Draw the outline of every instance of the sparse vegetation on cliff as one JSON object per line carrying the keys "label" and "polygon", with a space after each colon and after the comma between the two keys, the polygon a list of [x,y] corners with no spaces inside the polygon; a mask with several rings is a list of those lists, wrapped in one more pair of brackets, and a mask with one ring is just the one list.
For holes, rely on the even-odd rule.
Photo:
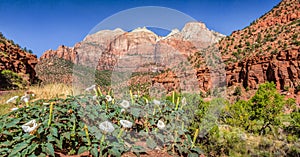
{"label": "sparse vegetation on cliff", "polygon": [[14,89],[19,88],[23,88],[27,85],[31,84],[37,81],[37,79],[35,75],[34,67],[37,62],[37,57],[32,54],[27,53],[29,52],[33,53],[32,52],[31,50],[25,50],[21,48],[18,44],[15,44],[13,40],[9,40],[5,38],[1,32],[0,33],[0,74],[1,72],[0,81],[0,90]]}

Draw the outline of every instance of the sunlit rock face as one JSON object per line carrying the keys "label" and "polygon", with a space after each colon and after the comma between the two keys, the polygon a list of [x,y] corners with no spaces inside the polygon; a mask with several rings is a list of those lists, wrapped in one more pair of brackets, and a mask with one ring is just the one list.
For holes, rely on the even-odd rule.
{"label": "sunlit rock face", "polygon": [[[38,61],[37,56],[27,52],[19,46],[16,44],[11,40],[6,39],[1,32],[0,41],[0,72],[3,70],[9,70],[18,74],[29,84],[34,82],[36,79],[36,73],[34,69],[34,68]],[[1,84],[5,84],[5,80],[1,80],[3,79],[1,77],[0,80]]]}
{"label": "sunlit rock face", "polygon": [[[192,67],[192,63],[189,63],[188,56],[200,51],[217,42],[225,36],[223,34],[217,33],[206,28],[205,24],[200,22],[190,22],[185,25],[182,30],[174,29],[166,36],[163,37],[158,35],[144,27],[137,28],[129,32],[123,31],[122,29],[118,28],[114,30],[102,30],[96,33],[88,35],[85,39],[71,48],[65,46],[61,46],[56,50],[48,50],[40,57],[40,63],[45,62],[45,60],[54,57],[65,59],[77,64],[84,65],[95,68],[98,70],[107,70],[119,72],[140,72],[142,73],[161,72],[167,69],[171,69],[174,73],[159,75],[154,78],[150,78],[140,77],[139,79],[135,80],[139,82],[148,82],[161,84],[168,90],[173,90],[183,85],[181,80],[186,80],[190,77],[195,77],[192,79],[197,80],[196,75],[196,70]],[[193,86],[198,86],[196,81],[186,81],[184,86],[189,86],[190,89]],[[188,67],[183,69],[183,63]]]}

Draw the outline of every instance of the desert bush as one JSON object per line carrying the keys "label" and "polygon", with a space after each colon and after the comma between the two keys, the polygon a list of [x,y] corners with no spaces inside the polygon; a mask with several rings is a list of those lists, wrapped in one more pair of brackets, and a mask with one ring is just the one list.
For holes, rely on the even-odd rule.
{"label": "desert bush", "polygon": [[204,150],[205,152],[209,152],[209,156],[245,156],[249,155],[249,153],[247,147],[246,139],[246,135],[243,131],[238,128],[231,127],[226,125],[222,126],[217,126],[216,124],[216,126],[212,128],[208,134],[204,137],[201,140],[200,148]]}
{"label": "desert bush", "polygon": [[273,127],[279,126],[281,123],[280,118],[283,113],[283,105],[286,103],[282,95],[280,95],[277,91],[274,83],[266,83],[260,85],[259,88],[253,97],[249,101],[245,101],[241,100],[237,102],[232,105],[226,107],[225,110],[224,117],[225,123],[235,126],[238,126],[243,128],[249,132],[263,134],[267,133],[267,131],[271,131]]}
{"label": "desert bush", "polygon": [[273,55],[277,55],[278,53],[278,49],[276,48],[275,50],[270,53]]}
{"label": "desert bush", "polygon": [[0,85],[0,89],[21,89],[25,87],[27,83],[25,80],[23,80],[21,76],[20,76],[16,73],[9,70],[3,70],[2,72],[1,70],[0,77],[1,84]]}
{"label": "desert bush", "polygon": [[216,122],[214,129],[213,127],[204,137],[200,137],[198,141],[201,149],[205,152],[210,152],[208,156],[299,156],[300,152],[299,145],[299,127],[300,117],[299,110],[295,109],[291,114],[285,113],[284,114],[283,107],[284,106],[288,109],[295,107],[295,99],[286,99],[276,91],[275,84],[271,83],[266,83],[261,85],[255,95],[249,100],[240,100],[233,104],[226,104],[226,105],[218,120],[218,126]]}
{"label": "desert bush", "polygon": [[277,126],[281,124],[280,119],[280,117],[283,113],[283,106],[285,105],[286,101],[284,100],[284,96],[280,95],[276,89],[276,85],[272,82],[270,83],[266,82],[268,83],[262,84],[260,85],[258,90],[254,96],[250,99],[251,115],[250,119],[253,120],[257,120],[262,122],[263,126],[261,126],[259,130],[261,133],[265,133],[267,128],[271,129],[270,126]]}
{"label": "desert bush", "polygon": [[300,111],[298,107],[295,107],[294,111],[290,114],[290,116],[291,120],[290,125],[287,126],[286,130],[293,135],[296,135],[296,137],[300,138]]}
{"label": "desert bush", "polygon": [[234,91],[234,95],[240,96],[242,92],[241,87],[239,86],[237,86]]}
{"label": "desert bush", "polygon": [[231,105],[227,105],[224,110],[224,115],[222,115],[226,123],[232,126],[240,127],[246,129],[244,130],[248,130],[248,128],[252,128],[253,127],[252,124],[249,119],[250,117],[249,109],[250,111],[251,109],[251,108],[249,104],[250,102],[242,100],[240,100],[235,103]]}

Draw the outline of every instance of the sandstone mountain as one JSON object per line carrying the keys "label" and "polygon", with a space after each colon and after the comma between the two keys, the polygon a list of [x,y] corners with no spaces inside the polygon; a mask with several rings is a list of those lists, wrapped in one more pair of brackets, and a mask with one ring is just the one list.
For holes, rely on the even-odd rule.
{"label": "sandstone mountain", "polygon": [[[18,80],[23,83],[28,84],[32,83],[37,80],[36,74],[34,68],[38,61],[37,56],[30,53],[28,53],[32,51],[27,52],[25,48],[21,48],[18,44],[16,44],[11,40],[6,39],[1,32],[0,39],[0,70],[1,74],[0,83],[0,88],[10,88],[9,85],[10,84],[15,82],[9,82],[14,80],[7,80],[10,79],[24,79],[22,80]],[[20,86],[16,84],[15,84],[15,86]]]}
{"label": "sandstone mountain", "polygon": [[[221,66],[225,63],[226,82],[229,95],[235,94],[235,88],[241,88],[242,92],[241,98],[248,98],[252,91],[256,90],[259,84],[268,81],[273,81],[277,86],[278,90],[290,97],[295,97],[300,103],[300,96],[297,94],[300,89],[300,63],[299,59],[300,45],[300,0],[283,0],[270,11],[253,22],[247,27],[241,30],[234,31],[230,36],[225,37],[218,33],[208,30],[203,23],[187,23],[181,31],[174,29],[167,37],[161,37],[150,31],[144,28],[139,28],[130,32],[126,32],[120,29],[112,30],[104,30],[88,36],[81,42],[70,48],[63,46],[59,47],[58,50],[49,50],[40,58],[39,67],[39,76],[45,77],[43,69],[47,69],[53,63],[46,61],[53,57],[65,59],[77,64],[89,64],[95,66],[100,71],[109,70],[122,69],[122,67],[129,67],[134,68],[138,67],[132,63],[139,63],[151,56],[153,56],[147,59],[159,64],[149,66],[145,68],[136,69],[136,71],[144,72],[156,70],[162,72],[152,77],[139,76],[132,79],[134,85],[143,82],[147,82],[153,85],[157,83],[169,90],[178,89],[181,83],[188,77],[196,73],[199,88],[205,93],[209,91],[215,83],[212,82],[211,69],[206,65],[213,61],[207,60],[207,56],[212,56],[216,58],[214,51],[220,52],[222,61],[218,59],[214,66]],[[166,67],[165,62],[174,67],[178,59],[173,62],[165,58],[178,58],[175,54],[187,57],[189,62],[193,65],[194,69],[183,75],[178,75],[171,71],[165,71]],[[125,55],[121,61],[120,57]],[[129,56],[130,60],[125,59]],[[180,67],[181,63],[176,64]],[[68,78],[72,78],[70,74]]]}
{"label": "sandstone mountain", "polygon": [[[96,52],[103,53],[100,55],[109,54],[115,56],[119,56],[125,54],[134,50],[136,52],[144,54],[149,51],[143,49],[138,51],[137,47],[141,49],[143,45],[145,47],[147,46],[152,48],[150,53],[153,53],[152,49],[156,47],[163,42],[167,42],[171,46],[189,56],[192,52],[191,51],[195,45],[185,45],[193,40],[200,41],[198,48],[204,48],[220,40],[224,35],[208,30],[204,24],[199,22],[191,22],[186,24],[186,25],[182,30],[177,32],[173,30],[168,36],[164,37],[159,36],[154,33],[146,28],[138,28],[130,32],[126,32],[118,28],[114,30],[102,30],[94,34],[88,35],[83,41],[76,44],[72,48],[61,45],[57,50],[49,50],[44,53],[40,58],[40,60],[47,59],[47,58],[56,57],[71,61],[74,63],[81,63],[86,62],[92,59],[93,55],[87,51],[82,54],[78,54],[78,49],[83,49],[81,45],[88,43],[96,45],[94,48],[100,49]],[[107,61],[107,64],[113,64],[112,61]],[[109,68],[107,67],[102,69]]]}
{"label": "sandstone mountain", "polygon": [[[185,25],[181,31],[175,29],[170,32],[170,34],[164,37],[158,35],[144,27],[135,29],[129,32],[124,31],[118,28],[114,30],[103,30],[87,36],[83,41],[70,48],[65,46],[61,46],[56,50],[51,50],[47,51],[41,56],[40,61],[36,68],[38,74],[41,79],[45,81],[50,80],[60,80],[66,83],[71,81],[72,77],[71,71],[67,76],[59,72],[64,66],[49,71],[55,59],[55,65],[57,65],[57,58],[67,60],[75,64],[88,65],[86,66],[95,67],[100,71],[114,71],[119,70],[124,71],[124,69],[131,71],[144,73],[162,71],[173,68],[179,64],[184,59],[193,54],[217,42],[225,36],[219,33],[209,30],[202,22],[190,22]],[[133,80],[144,83],[146,82],[150,83],[157,82],[161,84],[170,91],[179,87],[178,80],[185,80],[184,78],[197,72],[193,71],[189,74],[185,74],[185,76],[178,76],[168,73],[174,77],[165,80],[161,80],[159,75],[157,75],[156,79],[143,76],[140,76]],[[167,74],[162,74],[163,76]]]}

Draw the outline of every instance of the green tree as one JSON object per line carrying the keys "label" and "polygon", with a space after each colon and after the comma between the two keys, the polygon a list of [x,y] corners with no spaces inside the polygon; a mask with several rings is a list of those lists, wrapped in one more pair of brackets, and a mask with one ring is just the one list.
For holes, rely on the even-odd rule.
{"label": "green tree", "polygon": [[28,53],[32,54],[34,52],[30,49],[29,48]]}
{"label": "green tree", "polygon": [[237,86],[234,91],[234,95],[240,96],[242,92],[241,87],[239,86]]}
{"label": "green tree", "polygon": [[277,92],[276,87],[274,83],[270,83],[266,82],[268,83],[261,84],[259,88],[255,94],[250,100],[246,101],[241,100],[229,106],[226,106],[223,117],[225,123],[235,126],[241,127],[250,132],[257,133],[265,134],[266,132],[271,130],[275,127],[279,126],[281,123],[280,119],[283,112],[283,107],[286,103],[283,96]]}
{"label": "green tree", "polygon": [[257,120],[263,123],[263,125],[260,129],[260,133],[265,133],[267,127],[271,129],[270,125],[271,126],[275,126],[280,124],[280,118],[279,118],[283,112],[282,112],[284,104],[286,103],[283,96],[279,94],[274,83],[272,81],[271,83],[267,82],[268,83],[262,84],[260,85],[258,90],[254,96],[252,97],[250,101],[251,115],[250,119],[253,120]]}

